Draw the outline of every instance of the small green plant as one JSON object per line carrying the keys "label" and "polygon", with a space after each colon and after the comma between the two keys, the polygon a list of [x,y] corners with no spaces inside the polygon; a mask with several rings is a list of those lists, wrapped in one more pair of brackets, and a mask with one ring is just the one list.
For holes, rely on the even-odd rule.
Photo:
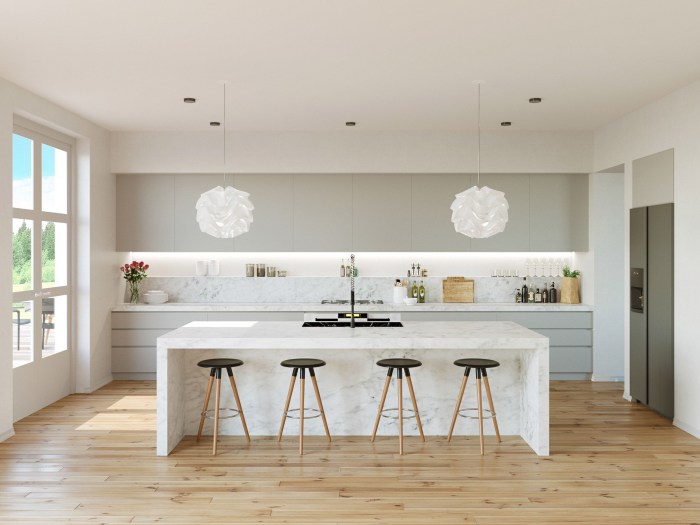
{"label": "small green plant", "polygon": [[563,277],[570,277],[574,278],[580,276],[581,272],[578,270],[571,270],[568,265],[565,265],[562,269]]}

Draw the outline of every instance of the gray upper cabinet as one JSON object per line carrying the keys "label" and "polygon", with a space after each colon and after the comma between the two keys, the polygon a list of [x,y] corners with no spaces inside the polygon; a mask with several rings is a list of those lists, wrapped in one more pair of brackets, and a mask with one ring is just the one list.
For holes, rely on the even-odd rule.
{"label": "gray upper cabinet", "polygon": [[116,202],[117,206],[117,251],[174,251],[174,174],[129,174],[117,176]]}
{"label": "gray upper cabinet", "polygon": [[[174,222],[175,234],[174,241],[175,251],[185,252],[189,251],[206,252],[232,252],[234,247],[233,239],[219,239],[202,232],[196,220],[196,211],[195,206],[201,194],[213,188],[224,184],[224,176],[220,174],[215,175],[201,174],[176,174],[175,179],[174,193],[175,211]],[[231,184],[233,180],[227,180],[226,184]]]}
{"label": "gray upper cabinet", "polygon": [[530,251],[588,251],[588,174],[532,174],[530,178]]}
{"label": "gray upper cabinet", "polygon": [[352,196],[353,208],[353,251],[412,251],[411,235],[411,176],[399,174],[361,174],[353,176]]}
{"label": "gray upper cabinet", "polygon": [[253,219],[249,232],[234,238],[235,252],[293,251],[293,212],[294,208],[293,193],[294,180],[292,176],[283,174],[247,174],[243,175],[235,174],[234,179],[234,185],[237,189],[250,193],[250,199],[254,206]]}
{"label": "gray upper cabinet", "polygon": [[303,252],[326,251],[346,252],[352,249],[353,203],[351,196],[354,178],[349,174],[299,174],[294,176],[293,210],[294,240],[294,250]]}
{"label": "gray upper cabinet", "polygon": [[464,252],[470,249],[470,239],[464,235],[456,232],[451,219],[452,212],[450,208],[456,194],[468,189],[472,185],[470,176],[463,174],[417,174],[412,176],[411,237],[412,251]]}
{"label": "gray upper cabinet", "polygon": [[[509,205],[508,214],[509,219],[503,232],[486,239],[471,239],[471,250],[481,252],[514,251],[530,251],[530,216],[531,212],[530,193],[530,176],[523,174],[482,174],[480,183],[496,190],[504,192]],[[474,185],[477,177],[473,177]]]}

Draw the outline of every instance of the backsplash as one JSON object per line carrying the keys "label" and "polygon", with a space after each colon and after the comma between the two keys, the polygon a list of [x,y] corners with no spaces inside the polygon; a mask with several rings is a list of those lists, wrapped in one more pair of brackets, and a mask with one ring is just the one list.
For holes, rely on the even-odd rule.
{"label": "backsplash", "polygon": [[[190,277],[149,277],[142,282],[141,287],[142,292],[150,290],[163,290],[169,294],[169,302],[200,303],[311,303],[320,302],[325,299],[350,299],[350,279],[337,277],[270,277],[256,278],[221,276],[215,277]],[[514,302],[514,290],[521,287],[523,283],[522,277],[474,277],[475,303],[501,303]],[[382,300],[386,303],[393,303],[394,278],[386,277],[355,277],[356,299]],[[426,303],[442,303],[442,283],[444,277],[417,278],[418,284],[422,280],[426,289]],[[532,285],[541,289],[547,284],[555,283],[555,287],[559,290],[560,277],[528,277],[528,286]]]}

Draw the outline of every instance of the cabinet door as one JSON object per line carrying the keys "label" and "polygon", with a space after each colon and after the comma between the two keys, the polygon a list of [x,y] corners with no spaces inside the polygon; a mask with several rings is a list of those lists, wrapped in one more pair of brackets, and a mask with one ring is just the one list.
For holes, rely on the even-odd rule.
{"label": "cabinet door", "polygon": [[117,178],[116,198],[117,208],[117,251],[174,251],[174,176],[170,174],[119,174]]}
{"label": "cabinet door", "polygon": [[411,229],[412,243],[412,251],[464,252],[469,250],[470,239],[464,235],[456,232],[451,219],[452,211],[450,207],[457,194],[471,187],[471,177],[463,174],[418,174],[411,177],[412,185],[412,225]]}
{"label": "cabinet door", "polygon": [[530,247],[530,176],[523,174],[481,174],[481,184],[496,190],[504,192],[509,205],[508,215],[509,219],[503,232],[486,239],[472,239],[471,244],[472,251],[488,252],[517,251],[528,251]]}
{"label": "cabinet door", "polygon": [[175,233],[174,243],[175,251],[186,252],[233,252],[233,239],[219,239],[202,232],[196,220],[196,211],[195,206],[201,194],[215,187],[233,183],[229,180],[225,184],[223,175],[193,174],[179,174],[174,176],[175,180],[174,193],[175,211],[174,215]]}
{"label": "cabinet door", "polygon": [[530,178],[530,251],[588,251],[588,174],[532,174]]}
{"label": "cabinet door", "polygon": [[353,185],[352,174],[299,174],[294,176],[294,192],[293,196],[294,208],[294,250],[300,252],[312,251],[347,252],[352,249],[353,205],[351,194]]}
{"label": "cabinet door", "polygon": [[293,251],[293,177],[285,174],[247,174],[243,175],[235,174],[234,179],[234,185],[237,189],[250,193],[250,199],[254,206],[252,223],[249,232],[234,238],[234,247],[236,252],[281,251]]}
{"label": "cabinet door", "polygon": [[394,251],[407,252],[412,250],[411,239],[411,177],[399,174],[362,174],[353,176],[353,249],[357,251],[374,251],[381,252]]}

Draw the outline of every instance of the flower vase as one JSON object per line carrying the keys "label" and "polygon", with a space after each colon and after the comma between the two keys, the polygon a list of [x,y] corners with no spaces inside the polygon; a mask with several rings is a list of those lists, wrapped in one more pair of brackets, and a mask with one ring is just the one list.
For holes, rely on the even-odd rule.
{"label": "flower vase", "polygon": [[138,303],[140,296],[139,283],[135,281],[129,281],[129,289],[130,303]]}

